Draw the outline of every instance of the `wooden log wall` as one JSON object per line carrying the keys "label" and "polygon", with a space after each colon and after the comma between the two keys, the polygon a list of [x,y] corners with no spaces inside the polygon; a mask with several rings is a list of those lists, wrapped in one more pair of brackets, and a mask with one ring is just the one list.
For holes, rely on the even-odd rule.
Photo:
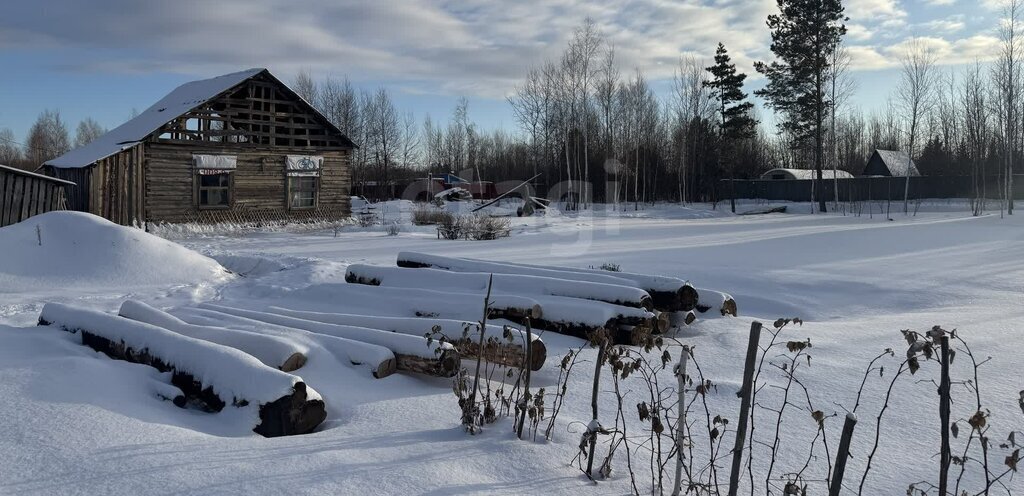
{"label": "wooden log wall", "polygon": [[5,168],[0,168],[0,227],[16,223],[38,214],[56,210],[63,210],[66,204],[65,193],[65,187],[73,187],[33,174]]}
{"label": "wooden log wall", "polygon": [[[346,218],[350,215],[350,152],[346,150],[315,150],[299,147],[276,147],[247,144],[204,142],[173,142],[162,140],[146,144],[145,175],[145,205],[148,221],[177,223],[186,222],[254,222],[288,220],[330,220]],[[199,208],[196,196],[196,180],[192,154],[228,154],[237,156],[237,169],[232,174],[231,205],[227,208]],[[289,209],[285,163],[285,155],[322,155],[324,159],[319,185],[317,209]]]}

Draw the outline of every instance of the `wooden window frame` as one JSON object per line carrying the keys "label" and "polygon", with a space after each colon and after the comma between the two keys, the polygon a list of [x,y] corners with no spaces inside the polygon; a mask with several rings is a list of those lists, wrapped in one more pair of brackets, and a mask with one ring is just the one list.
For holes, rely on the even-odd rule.
{"label": "wooden window frame", "polygon": [[201,202],[201,191],[203,188],[201,185],[201,175],[198,170],[195,170],[193,175],[194,177],[194,186],[193,190],[194,198],[194,204],[198,210],[225,210],[233,208],[235,201],[235,172],[232,170],[226,170],[222,173],[217,175],[225,174],[229,176],[228,186],[227,187],[228,201],[227,205],[203,205]]}
{"label": "wooden window frame", "polygon": [[[286,205],[289,210],[311,210],[316,209],[319,205],[319,195],[321,188],[321,175],[319,174],[315,176],[286,175]],[[305,179],[310,178],[314,179],[313,186],[313,204],[309,206],[294,206],[292,200],[292,190],[293,181],[298,180]]]}

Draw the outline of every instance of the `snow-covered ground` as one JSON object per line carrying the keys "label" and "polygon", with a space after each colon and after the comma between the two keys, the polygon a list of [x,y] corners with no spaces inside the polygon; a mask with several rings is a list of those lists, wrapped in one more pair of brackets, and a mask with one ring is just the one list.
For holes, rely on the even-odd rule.
{"label": "snow-covered ground", "polygon": [[[383,216],[402,223],[402,233],[389,237],[382,228],[343,227],[339,232],[269,232],[227,236],[178,230],[164,233],[201,256],[169,243],[72,214],[47,214],[0,231],[0,474],[0,493],[67,494],[231,493],[410,494],[559,494],[632,492],[622,456],[617,456],[614,476],[594,487],[570,462],[576,452],[581,429],[589,422],[594,350],[586,350],[573,375],[552,443],[516,441],[507,418],[471,437],[462,430],[450,380],[400,374],[374,380],[364,369],[299,370],[328,403],[328,420],[312,435],[268,439],[224,428],[218,416],[177,408],[151,394],[158,374],[148,367],[110,360],[76,343],[73,335],[34,326],[43,302],[54,301],[113,312],[129,297],[166,310],[211,301],[258,310],[279,306],[302,310],[402,315],[386,304],[357,308],[331,297],[330,285],[344,283],[345,268],[352,263],[393,265],[399,251],[580,267],[616,263],[625,271],[673,276],[734,295],[741,317],[702,318],[675,336],[694,347],[705,376],[718,385],[707,397],[711,414],[736,419],[743,358],[750,321],[800,316],[805,324],[784,330],[789,339],[811,338],[812,365],[799,371],[819,410],[840,415],[825,421],[833,457],[845,408],[851,408],[867,363],[887,347],[898,357],[883,359],[885,378],[869,378],[854,439],[846,494],[854,494],[874,435],[874,417],[905,346],[900,329],[928,330],[933,325],[959,329],[978,357],[993,357],[982,367],[981,385],[994,445],[1013,430],[1024,430],[1018,391],[1024,390],[1024,219],[970,216],[965,206],[945,203],[923,204],[917,216],[891,215],[807,215],[807,204],[791,204],[788,214],[736,216],[709,207],[651,206],[512,219],[512,237],[491,241],[438,241],[432,227],[411,227],[407,202],[386,205]],[[910,482],[936,479],[939,430],[935,389],[938,365],[928,362],[917,375],[897,383],[875,464],[863,494],[903,494]],[[776,475],[796,471],[805,461],[815,422],[807,411],[789,409]],[[548,333],[548,364],[533,377],[535,386],[553,386],[560,357],[581,341]],[[957,387],[953,419],[973,414],[971,394]],[[810,479],[824,479],[825,456],[817,451]],[[604,392],[600,411],[611,423],[614,397]],[[755,475],[768,463],[767,448],[756,446]],[[631,424],[640,392],[638,383],[626,401]],[[772,407],[779,391],[767,387],[759,400]],[[966,361],[958,355],[954,372],[964,379]],[[1024,494],[1024,483],[1006,480],[1011,492]],[[59,244],[65,239],[104,240],[80,245]],[[997,472],[1006,453],[996,449],[992,460]],[[765,371],[766,382],[779,383],[781,375]],[[812,483],[811,494],[824,494],[824,483]],[[768,441],[765,425],[759,425],[759,440]],[[968,475],[972,495],[979,479]],[[756,410],[762,420],[772,413]]]}

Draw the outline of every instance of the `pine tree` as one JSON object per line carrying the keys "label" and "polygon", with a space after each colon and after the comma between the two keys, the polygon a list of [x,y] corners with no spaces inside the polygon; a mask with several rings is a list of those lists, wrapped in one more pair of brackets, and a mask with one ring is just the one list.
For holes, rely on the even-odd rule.
{"label": "pine tree", "polygon": [[844,10],[841,0],[777,0],[780,13],[768,16],[767,23],[772,32],[771,50],[778,59],[770,63],[756,62],[755,69],[767,77],[767,85],[754,93],[765,98],[769,106],[783,114],[782,130],[793,134],[802,143],[813,143],[813,155],[818,185],[816,189],[820,211],[826,211],[825,198],[821,187],[824,156],[824,124],[831,105],[826,92],[832,53],[836,50],[846,32]]}
{"label": "pine tree", "polygon": [[727,163],[730,171],[731,209],[735,213],[735,161],[732,154],[726,155],[726,148],[732,149],[736,141],[753,137],[756,122],[750,115],[753,104],[746,101],[747,95],[742,90],[746,74],[738,72],[723,43],[719,43],[716,52],[714,65],[705,69],[712,74],[712,79],[704,81],[703,85],[711,89],[714,98],[718,101],[719,123],[719,166],[720,170],[724,159]]}

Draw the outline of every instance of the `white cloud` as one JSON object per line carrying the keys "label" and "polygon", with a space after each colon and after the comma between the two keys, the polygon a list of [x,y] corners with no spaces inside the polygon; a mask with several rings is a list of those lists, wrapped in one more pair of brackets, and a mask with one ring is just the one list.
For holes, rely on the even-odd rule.
{"label": "white cloud", "polygon": [[926,33],[933,34],[947,34],[962,31],[965,27],[965,23],[963,20],[962,16],[952,16],[945,19],[937,19],[917,25]]}
{"label": "white cloud", "polygon": [[769,33],[763,22],[777,8],[774,0],[708,0],[703,3],[668,0],[526,0],[512,3],[483,0],[406,0],[402,1],[306,0],[299,9],[294,3],[269,0],[182,0],[149,4],[143,10],[132,0],[52,0],[44,9],[29,2],[15,2],[0,19],[0,45],[7,49],[35,50],[44,45],[66,56],[61,65],[67,70],[144,72],[167,71],[204,75],[264,65],[286,78],[305,67],[317,74],[348,75],[355,80],[378,81],[430,91],[500,97],[509,91],[530,66],[559,55],[573,31],[589,15],[615,47],[625,73],[638,66],[652,79],[669,79],[681,53],[690,52],[710,58],[718,41],[725,43],[741,69],[751,72],[753,60],[768,58]]}
{"label": "white cloud", "polygon": [[855,23],[851,23],[846,25],[847,30],[846,37],[847,40],[858,41],[864,41],[873,38],[874,32],[865,25]]}

